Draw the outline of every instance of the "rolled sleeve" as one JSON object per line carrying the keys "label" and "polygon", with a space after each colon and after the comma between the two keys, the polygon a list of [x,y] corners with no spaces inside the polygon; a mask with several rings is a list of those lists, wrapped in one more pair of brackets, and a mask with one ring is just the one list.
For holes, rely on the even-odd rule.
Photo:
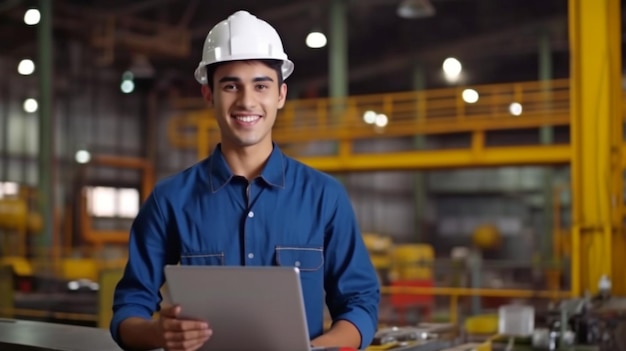
{"label": "rolled sleeve", "polygon": [[328,308],[334,323],[339,320],[346,320],[352,323],[359,331],[361,335],[361,348],[367,347],[372,341],[377,328],[380,297],[380,288],[377,276],[359,230],[354,212],[347,194],[341,186],[337,192],[337,202],[326,229],[326,254],[325,277],[326,299]]}
{"label": "rolled sleeve", "polygon": [[157,200],[156,192],[153,192],[142,206],[139,213],[135,219],[131,228],[128,249],[128,260],[122,277],[116,287],[113,298],[113,315],[110,325],[111,335],[118,345],[122,346],[119,330],[120,324],[129,317],[137,317],[147,319],[152,318],[153,313],[158,310],[161,299],[160,289],[164,281],[163,266],[168,264],[177,262],[175,255],[177,244],[172,236],[167,235],[167,222]]}
{"label": "rolled sleeve", "polygon": [[119,327],[122,322],[126,319],[130,317],[137,317],[146,319],[150,319],[152,315],[151,311],[140,305],[124,305],[124,306],[115,311],[112,319],[110,325],[110,332],[113,339],[117,344],[121,346],[123,345],[120,336],[119,331]]}
{"label": "rolled sleeve", "polygon": [[353,324],[358,330],[361,336],[361,342],[360,349],[364,349],[371,344],[372,341],[376,332],[377,326],[373,323],[373,319],[371,313],[359,308],[355,308],[351,310],[335,317],[333,322],[344,320],[349,322]]}

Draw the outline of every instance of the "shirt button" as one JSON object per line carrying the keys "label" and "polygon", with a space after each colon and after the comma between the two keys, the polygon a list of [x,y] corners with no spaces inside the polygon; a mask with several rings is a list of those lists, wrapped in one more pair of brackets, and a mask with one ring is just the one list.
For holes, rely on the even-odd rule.
{"label": "shirt button", "polygon": [[296,267],[300,267],[301,265],[300,261],[295,261],[295,265]]}
{"label": "shirt button", "polygon": [[254,212],[252,211],[251,211],[248,213],[248,217],[251,218],[255,217],[254,216]]}
{"label": "shirt button", "polygon": [[253,253],[249,253],[248,256],[249,259],[253,259],[254,258],[254,254]]}

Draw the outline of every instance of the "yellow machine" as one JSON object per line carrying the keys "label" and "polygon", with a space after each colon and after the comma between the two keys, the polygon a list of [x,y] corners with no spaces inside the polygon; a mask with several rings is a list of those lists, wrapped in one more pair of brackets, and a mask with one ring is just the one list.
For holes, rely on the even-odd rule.
{"label": "yellow machine", "polygon": [[472,236],[472,241],[475,246],[483,250],[490,250],[495,249],[499,247],[501,243],[501,235],[497,228],[493,225],[482,225],[476,228]]}
{"label": "yellow machine", "polygon": [[27,258],[27,235],[36,233],[40,231],[42,227],[42,219],[39,213],[32,211],[29,205],[28,191],[22,191],[18,196],[10,197],[0,198],[0,265],[7,265],[12,266],[15,273],[24,276],[32,275],[32,267]]}
{"label": "yellow machine", "polygon": [[408,281],[417,280],[433,280],[433,274],[434,250],[431,245],[421,244],[402,244],[395,247],[393,254],[393,274],[394,280]]}
{"label": "yellow machine", "polygon": [[391,266],[392,256],[391,258],[393,243],[391,237],[373,233],[363,233],[363,239],[374,266],[378,270],[382,270],[389,269]]}

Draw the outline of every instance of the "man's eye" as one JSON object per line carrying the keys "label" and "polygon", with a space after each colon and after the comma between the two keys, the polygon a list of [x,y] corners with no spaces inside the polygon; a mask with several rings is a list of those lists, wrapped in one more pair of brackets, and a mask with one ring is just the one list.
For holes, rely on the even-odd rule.
{"label": "man's eye", "polygon": [[264,90],[268,88],[268,86],[266,85],[260,84],[258,85],[257,86],[257,90]]}
{"label": "man's eye", "polygon": [[228,85],[224,85],[223,89],[227,91],[233,91],[237,89],[236,85],[232,84],[226,84]]}

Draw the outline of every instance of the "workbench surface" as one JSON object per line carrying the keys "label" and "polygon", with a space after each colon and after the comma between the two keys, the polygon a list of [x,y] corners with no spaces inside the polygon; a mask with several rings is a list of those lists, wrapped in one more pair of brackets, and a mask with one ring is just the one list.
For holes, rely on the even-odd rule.
{"label": "workbench surface", "polygon": [[59,324],[21,320],[5,319],[0,319],[0,350],[31,351],[61,351],[65,350],[80,351],[122,351],[112,339],[108,330],[103,329]]}

